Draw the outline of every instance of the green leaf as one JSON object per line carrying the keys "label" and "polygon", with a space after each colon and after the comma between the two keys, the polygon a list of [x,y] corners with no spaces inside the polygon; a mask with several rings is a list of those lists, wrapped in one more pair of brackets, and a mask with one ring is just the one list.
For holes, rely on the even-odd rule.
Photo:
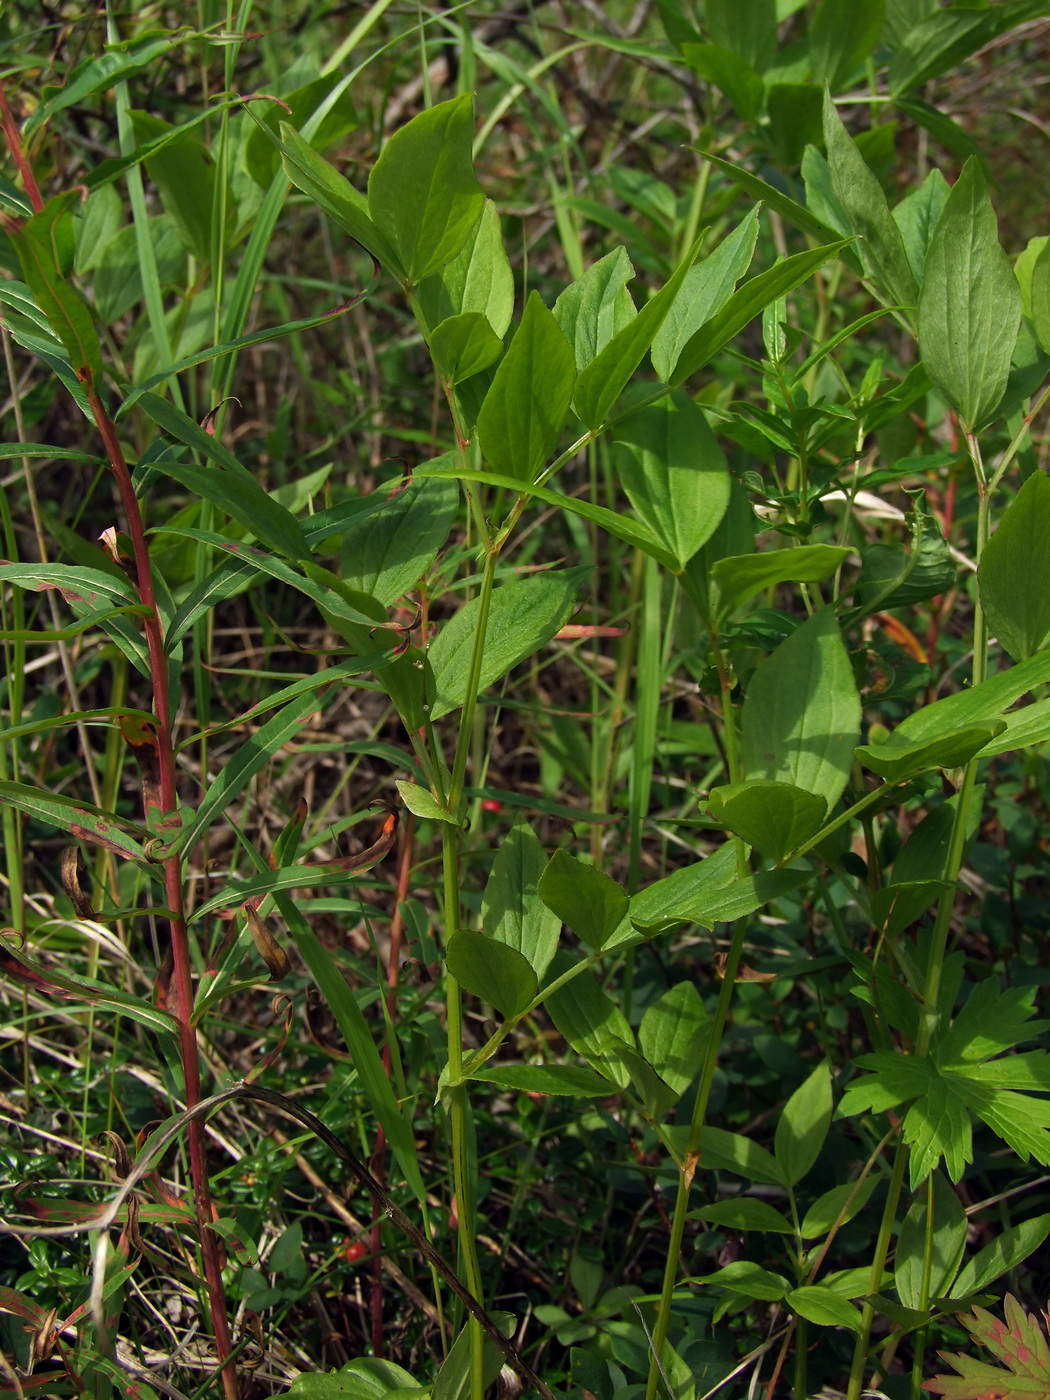
{"label": "green leaf", "polygon": [[820,1285],[805,1285],[784,1294],[783,1302],[788,1308],[811,1323],[820,1326],[838,1326],[845,1327],[859,1335],[862,1330],[862,1315],[859,1309],[829,1287]]}
{"label": "green leaf", "polygon": [[679,355],[668,383],[676,388],[706,364],[770,305],[788,294],[811,276],[829,259],[848,247],[852,239],[846,238],[819,248],[808,250],[780,260],[771,268],[748,281],[732,295],[722,309],[690,337]]}
{"label": "green leaf", "polygon": [[679,982],[646,1008],[638,1032],[638,1043],[641,1053],[660,1077],[678,1096],[682,1095],[699,1072],[710,1029],[708,1016],[699,992],[691,982]]}
{"label": "green leaf", "polygon": [[523,1092],[569,1097],[608,1097],[617,1087],[604,1077],[584,1067],[558,1064],[548,1065],[508,1064],[504,1065],[488,1065],[468,1075],[470,1079],[490,1083],[498,1087]]}
{"label": "green leaf", "polygon": [[407,1371],[394,1363],[377,1357],[364,1357],[350,1362],[338,1371],[326,1373],[318,1372],[301,1372],[295,1376],[288,1391],[290,1400],[385,1400],[390,1393],[417,1389],[422,1390]]}
{"label": "green leaf", "polygon": [[137,840],[120,829],[121,818],[91,804],[61,795],[48,793],[27,785],[0,780],[0,804],[11,806],[46,824],[68,832],[73,836],[103,847],[127,859],[144,862],[147,856]]}
{"label": "green leaf", "polygon": [[419,1166],[411,1123],[402,1113],[395,1096],[393,1086],[361,1009],[347,981],[294,902],[286,893],[276,892],[273,897],[306,964],[340,1029],[362,1087],[387,1137],[399,1167],[420,1203],[426,1201],[426,1191]]}
{"label": "green leaf", "polygon": [[658,919],[650,921],[637,918],[632,909],[631,922],[648,938],[684,923],[697,923],[706,928],[745,917],[796,889],[811,876],[804,870],[777,870],[763,872],[735,881],[729,886],[711,891],[675,907]]}
{"label": "green leaf", "polygon": [[757,239],[760,208],[756,205],[734,230],[701,262],[690,267],[680,289],[653,340],[651,351],[653,367],[660,379],[669,381],[681,352],[694,334],[723,308],[752,261]]}
{"label": "green leaf", "polygon": [[[904,1306],[918,1310],[928,1310],[931,1298],[946,1295],[957,1273],[964,1251],[967,1229],[966,1215],[957,1194],[941,1174],[936,1173],[927,1189],[918,1194],[909,1207],[899,1233],[894,1264],[894,1275],[898,1296]],[[932,1220],[927,1219],[932,1203]]]}
{"label": "green leaf", "polygon": [[783,582],[821,582],[832,575],[843,563],[850,553],[849,549],[828,545],[805,545],[795,548],[726,557],[716,561],[710,571],[717,588],[715,615],[719,618],[728,618],[755,594]]}
{"label": "green leaf", "polygon": [[73,255],[72,208],[80,203],[81,193],[72,189],[49,200],[43,209],[18,228],[11,227],[8,235],[14,245],[28,287],[69,357],[78,378],[89,372],[97,392],[101,389],[103,372],[100,343],[89,310],[77,291],[66,279]]}
{"label": "green leaf", "polygon": [[[633,1033],[623,1013],[590,972],[584,970],[560,988],[544,995],[544,1005],[559,1032],[577,1053],[588,1059],[620,1087],[626,1087],[631,1077],[619,1061],[608,1054],[613,1045],[630,1045],[633,1041]],[[580,964],[566,951],[558,951],[550,967],[551,979],[560,978]]]}
{"label": "green leaf", "polygon": [[468,312],[446,319],[433,330],[430,342],[430,350],[439,374],[444,382],[454,385],[486,368],[497,360],[502,352],[502,342],[492,329],[486,317],[479,312]]}
{"label": "green leaf", "polygon": [[1005,392],[1021,316],[1021,293],[1011,267],[999,243],[996,220],[979,162],[970,158],[951,191],[929,247],[918,306],[918,332],[921,355],[931,379],[959,413],[964,425],[975,431],[992,417]]}
{"label": "green leaf", "polygon": [[722,1267],[710,1275],[696,1280],[699,1284],[728,1288],[746,1297],[766,1301],[780,1301],[788,1291],[787,1281],[781,1276],[746,1260],[739,1260]]}
{"label": "green leaf", "polygon": [[[430,1400],[469,1400],[472,1393],[473,1373],[472,1341],[470,1327],[463,1327],[442,1364],[430,1393]],[[489,1336],[483,1338],[482,1368],[479,1382],[483,1392],[493,1385],[499,1376],[503,1360],[502,1353]],[[513,1335],[516,1319],[510,1314],[494,1310],[490,1315],[507,1337]]]}
{"label": "green leaf", "polygon": [[24,123],[23,134],[26,140],[57,112],[82,103],[85,98],[108,89],[135,76],[156,63],[175,47],[195,37],[193,29],[187,26],[175,31],[165,30],[152,30],[132,40],[106,45],[103,53],[78,67],[63,87],[36,107]]}
{"label": "green leaf", "polygon": [[629,903],[628,897],[619,884],[593,866],[583,863],[561,849],[552,856],[539,880],[537,888],[540,899],[550,909],[586,943],[599,950],[626,917]]}
{"label": "green leaf", "polygon": [[172,848],[185,852],[191,850],[212,822],[226,811],[233,800],[285,745],[301,733],[309,718],[316,713],[323,703],[316,694],[309,692],[293,699],[253,733],[251,738],[228,758],[206,790],[192,819],[184,823],[172,842]]}
{"label": "green leaf", "polygon": [[728,829],[774,861],[783,859],[818,831],[828,814],[826,799],[785,783],[756,780],[714,788],[710,791],[708,805],[712,815],[726,825]]}
{"label": "green leaf", "polygon": [[892,216],[900,231],[906,256],[916,284],[921,284],[928,249],[951,189],[939,169],[934,168],[928,174],[921,185],[898,203],[892,210]]}
{"label": "green leaf", "polygon": [[1027,660],[1050,639],[1050,481],[1043,471],[1033,471],[1001,518],[996,531],[988,541],[981,556],[978,577],[981,601],[992,633],[1015,661]]}
{"label": "green leaf", "polygon": [[145,999],[86,977],[72,976],[53,967],[40,965],[14,949],[0,935],[0,975],[47,998],[62,1001],[65,1014],[73,1012],[77,1004],[112,1012],[121,1017],[128,1017],[144,1027],[154,1036],[169,1038],[173,1050],[178,1034],[178,1024],[174,1016]]}
{"label": "green leaf", "polygon": [[735,855],[731,843],[726,843],[710,855],[678,870],[638,892],[631,898],[629,910],[631,921],[640,927],[659,926],[662,920],[672,917],[674,909],[691,906],[712,891],[724,889],[735,881],[738,874]]}
{"label": "green leaf", "polygon": [[742,753],[747,777],[786,782],[825,799],[830,809],[839,799],[848,780],[860,726],[860,704],[850,662],[833,611],[825,607],[796,629],[756,671],[749,684],[742,715]]}
{"label": "green leaf", "polygon": [[777,55],[778,6],[775,0],[753,0],[744,7],[735,0],[706,0],[704,11],[707,29],[714,43],[737,54],[752,68],[761,73],[772,65]]}
{"label": "green leaf", "polygon": [[856,756],[864,765],[890,783],[896,784],[933,769],[951,769],[963,766],[984,749],[1005,727],[1004,721],[996,719],[982,722],[946,732],[936,738],[908,743],[902,738],[898,739],[899,728],[885,741],[877,745],[857,746]]}
{"label": "green leaf", "polygon": [[824,131],[833,191],[858,239],[856,248],[866,275],[888,305],[914,306],[918,295],[918,287],[907,258],[900,229],[890,213],[882,187],[843,125],[830,95],[826,91],[824,102]]}
{"label": "green leaf", "polygon": [[312,556],[299,522],[261,487],[253,475],[213,437],[173,404],[151,393],[143,393],[137,401],[148,416],[172,436],[220,465],[221,471],[173,461],[169,455],[156,459],[153,465],[191,491],[218,506],[262,542],[279,554],[296,561],[309,560]]}
{"label": "green leaf", "polygon": [[428,790],[414,783],[404,780],[395,780],[398,791],[407,808],[420,819],[440,821],[456,827],[461,824],[457,817],[446,810]]}
{"label": "green leaf", "polygon": [[574,350],[577,369],[581,370],[591,363],[599,353],[638,313],[626,285],[636,274],[624,247],[619,246],[596,263],[561,293],[554,305],[553,314]]}
{"label": "green leaf", "polygon": [[636,412],[617,424],[613,459],[618,475],[636,513],[675,559],[680,570],[714,533],[728,505],[731,485],[727,462],[701,411],[684,391],[679,391]]}
{"label": "green leaf", "polygon": [[496,854],[483,896],[482,919],[484,930],[488,936],[508,945],[523,955],[539,977],[544,975],[556,951],[561,927],[561,919],[543,903],[538,894],[538,883],[547,864],[547,856],[528,822],[519,819],[504,838]]}
{"label": "green leaf", "polygon": [[[822,143],[822,126],[823,93],[814,83],[772,82],[767,85],[766,105],[768,118],[767,136],[773,146],[781,166],[798,166],[808,145]],[[787,200],[788,205],[793,205],[794,201]]]}
{"label": "green leaf", "polygon": [[[207,146],[192,132],[175,133],[169,123],[144,111],[132,111],[130,115],[137,143],[141,145],[156,142],[166,136],[171,138],[145,160],[146,168],[160,195],[164,210],[173,221],[183,246],[205,266],[211,263],[213,226],[220,206],[216,200],[216,167]],[[232,205],[227,211],[227,224],[232,210]]]}
{"label": "green leaf", "polygon": [[112,601],[135,604],[140,602],[129,581],[123,576],[95,569],[63,564],[11,564],[0,561],[0,580],[31,591],[57,590],[67,602],[82,604],[87,607],[100,608]]}
{"label": "green leaf", "polygon": [[879,38],[884,19],[885,0],[869,0],[863,4],[856,4],[854,0],[822,0],[811,20],[809,28],[809,48],[813,79],[819,85],[834,93],[839,91],[851,81],[868,58]]}
{"label": "green leaf", "polygon": [[572,348],[554,318],[535,291],[529,297],[522,319],[487,393],[476,421],[483,455],[500,472],[529,484],[534,480],[556,447],[573,393],[575,378],[575,359]]}
{"label": "green leaf", "polygon": [[708,82],[718,87],[740,116],[747,122],[754,121],[760,112],[766,87],[761,77],[740,55],[720,45],[688,42],[681,45],[682,60]]}
{"label": "green leaf", "polygon": [[549,505],[553,505],[598,525],[609,534],[647,553],[665,567],[674,570],[676,560],[655,538],[649,529],[626,515],[575,497],[567,496],[544,487],[516,480],[512,477],[455,466],[452,470],[427,464],[415,470],[414,475],[420,477],[439,474],[453,476],[458,479],[475,481],[532,497]]}
{"label": "green leaf", "polygon": [[341,537],[342,581],[354,591],[370,595],[386,606],[392,606],[420,581],[444,544],[454,524],[459,502],[459,492],[454,482],[444,479],[414,479],[357,522],[353,520]]}
{"label": "green leaf", "polygon": [[458,930],[449,940],[446,953],[446,965],[450,974],[469,992],[494,1006],[505,1019],[514,1019],[522,1014],[536,997],[538,986],[536,974],[525,957],[514,948],[485,934],[471,930]]}
{"label": "green leaf", "polygon": [[[542,573],[497,587],[492,592],[479,689],[485,689],[548,642],[563,625],[573,610],[576,594],[586,570],[580,568]],[[444,625],[427,652],[435,688],[430,717],[438,718],[464,704],[469,667],[480,607],[480,598],[473,598]]]}
{"label": "green leaf", "polygon": [[[307,195],[341,228],[399,280],[405,281],[405,272],[394,249],[370,217],[367,200],[288,123],[279,122],[280,137],[276,140],[285,173],[290,182]],[[250,104],[247,109],[250,115],[255,115]]]}
{"label": "green leaf", "polygon": [[[281,95],[281,103],[259,104],[262,123],[276,134],[281,119],[298,132],[337,89],[342,89],[309,139],[309,144],[320,152],[357,128],[357,118],[344,76],[336,69]],[[280,166],[280,152],[267,134],[256,126],[250,130],[244,143],[243,156],[245,167],[253,180],[265,189],[269,187]]]}
{"label": "green leaf", "polygon": [[953,67],[997,36],[1026,21],[1046,14],[1050,8],[1043,0],[1008,0],[1008,2],[987,7],[980,6],[939,9],[909,30],[894,48],[889,69],[890,92],[894,97],[916,88]]}
{"label": "green leaf", "polygon": [[472,94],[467,93],[421,112],[387,141],[368,178],[368,209],[371,220],[395,252],[405,283],[415,284],[456,258],[481,214],[485,198],[473,172],[472,149],[474,122]]}
{"label": "green leaf", "polygon": [[1050,354],[1050,239],[1047,239],[1037,255],[1032,268],[1029,295],[1029,314],[1036,337],[1040,347],[1045,353]]}
{"label": "green leaf", "polygon": [[819,1196],[806,1213],[800,1228],[803,1239],[816,1239],[825,1237],[837,1223],[843,1224],[849,1221],[866,1205],[879,1181],[876,1175],[871,1174],[860,1183],[847,1183],[833,1188]]}
{"label": "green leaf", "polygon": [[[778,213],[796,228],[824,244],[832,243],[844,228],[824,222],[805,206],[790,198],[777,187],[759,178],[744,167],[722,158],[711,152],[701,152],[714,167],[754,199]],[[822,111],[822,101],[818,95],[818,102]]]}
{"label": "green leaf", "polygon": [[697,242],[683,259],[677,270],[661,290],[609,340],[577,378],[573,400],[573,409],[585,425],[593,431],[601,426],[644,356],[674,303],[687,276],[699,247]]}
{"label": "green leaf", "polygon": [[463,247],[454,259],[437,272],[419,283],[417,290],[420,308],[427,326],[434,327],[450,317],[472,312],[483,314],[501,341],[511,323],[514,300],[514,280],[501,235],[500,219],[494,203],[487,199],[481,216],[468,235]]}
{"label": "green leaf", "polygon": [[706,1126],[701,1128],[699,1138],[700,1170],[727,1170],[761,1184],[784,1185],[780,1168],[773,1154],[748,1137],[715,1127]]}
{"label": "green leaf", "polygon": [[982,1290],[1009,1274],[1041,1245],[1050,1233],[1050,1214],[1042,1214],[1002,1230],[970,1260],[962,1267],[947,1295],[952,1298],[962,1298]]}
{"label": "green leaf", "polygon": [[739,1196],[690,1212],[688,1218],[741,1231],[763,1231],[769,1233],[794,1234],[794,1227],[780,1212],[766,1202],[749,1196]]}
{"label": "green leaf", "polygon": [[775,1134],[775,1156],[785,1182],[790,1186],[796,1185],[810,1170],[818,1159],[826,1138],[832,1112],[831,1076],[826,1062],[817,1067],[787,1101],[779,1117]]}
{"label": "green leaf", "polygon": [[1043,651],[970,689],[961,691],[914,711],[879,745],[862,746],[855,751],[860,760],[890,781],[902,781],[904,777],[937,767],[957,767],[992,742],[1007,727],[1001,713],[1033,687],[1050,680],[1050,651]]}

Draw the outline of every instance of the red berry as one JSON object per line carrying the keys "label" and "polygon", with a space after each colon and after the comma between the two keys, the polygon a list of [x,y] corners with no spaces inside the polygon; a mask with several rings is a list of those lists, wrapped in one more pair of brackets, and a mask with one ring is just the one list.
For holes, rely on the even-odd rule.
{"label": "red berry", "polygon": [[343,1258],[349,1263],[356,1263],[368,1254],[368,1250],[366,1244],[361,1240],[350,1242],[349,1240],[340,1251]]}
{"label": "red berry", "polygon": [[488,812],[500,812],[502,809],[502,803],[498,799],[492,798],[484,798],[481,802],[481,810]]}

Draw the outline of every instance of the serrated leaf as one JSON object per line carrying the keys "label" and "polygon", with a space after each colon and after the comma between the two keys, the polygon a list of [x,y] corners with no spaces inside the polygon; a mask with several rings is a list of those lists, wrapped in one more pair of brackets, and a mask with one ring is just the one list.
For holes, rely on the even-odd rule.
{"label": "serrated leaf", "polygon": [[1006,1400],[1043,1400],[1050,1392],[1050,1349],[1036,1316],[1025,1312],[1011,1293],[1005,1299],[1005,1323],[983,1308],[975,1307],[972,1315],[960,1319],[977,1343],[1002,1362],[1006,1370],[961,1354],[938,1353],[960,1374],[956,1377],[939,1375],[925,1383],[925,1388],[950,1400],[983,1400],[993,1395]]}

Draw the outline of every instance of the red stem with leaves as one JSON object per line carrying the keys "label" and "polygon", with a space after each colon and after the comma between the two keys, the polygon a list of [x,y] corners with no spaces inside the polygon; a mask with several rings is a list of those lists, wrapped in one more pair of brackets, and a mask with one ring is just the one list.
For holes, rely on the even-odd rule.
{"label": "red stem with leaves", "polygon": [[[163,644],[162,624],[156,603],[145,531],[132,479],[116,431],[88,369],[77,368],[121,498],[134,557],[136,589],[146,612],[143,622],[147,645],[156,720],[155,749],[159,772],[159,798],[162,819],[177,816],[178,802],[168,663]],[[194,1116],[187,1127],[196,1220],[210,1314],[226,1400],[238,1400],[239,1392],[235,1364],[228,1359],[232,1349],[218,1238],[211,1227],[214,1217],[210,1194],[203,1120]],[[201,1099],[200,1069],[195,1030],[192,1019],[194,998],[189,940],[183,896],[182,863],[177,851],[163,856],[175,990],[175,1007],[184,1079],[186,1108],[192,1110]],[[34,211],[39,214],[45,206],[5,92],[0,83],[0,126]]]}

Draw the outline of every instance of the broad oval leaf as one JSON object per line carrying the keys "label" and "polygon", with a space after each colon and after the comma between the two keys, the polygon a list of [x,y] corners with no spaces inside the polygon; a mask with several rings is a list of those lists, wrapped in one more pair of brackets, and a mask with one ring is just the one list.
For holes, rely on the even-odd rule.
{"label": "broad oval leaf", "polygon": [[542,901],[549,908],[585,942],[596,949],[600,949],[625,918],[629,904],[628,896],[617,882],[593,866],[583,863],[561,849],[554,853],[539,880],[537,890]]}
{"label": "broad oval leaf", "polygon": [[851,553],[848,548],[817,544],[768,552],[729,556],[716,560],[710,572],[717,587],[715,611],[718,618],[726,618],[756,593],[782,582],[820,582],[832,575]]}
{"label": "broad oval leaf", "polygon": [[711,789],[708,806],[712,814],[738,836],[775,861],[781,860],[817,832],[827,815],[827,804],[824,798],[789,784],[762,780],[748,782]]}
{"label": "broad oval leaf", "polygon": [[459,489],[452,480],[413,478],[409,483],[360,519],[351,523],[343,535],[341,543],[342,579],[354,591],[370,595],[386,606],[391,606],[418,583],[445,542],[454,523],[459,501]]}
{"label": "broad oval leaf", "polygon": [[980,597],[992,633],[1015,661],[1025,660],[1040,650],[1050,636],[1050,478],[1038,469],[1023,484],[985,546],[978,570]]}
{"label": "broad oval leaf", "polygon": [[805,1176],[817,1161],[827,1135],[832,1113],[831,1072],[826,1062],[817,1067],[796,1091],[790,1096],[781,1113],[775,1133],[775,1157],[786,1183],[792,1187]]}
{"label": "broad oval leaf", "polygon": [[742,716],[742,748],[747,777],[786,782],[825,799],[830,809],[839,799],[848,780],[860,728],[861,708],[851,666],[833,610],[823,608],[796,629],[756,671],[749,685]]}
{"label": "broad oval leaf", "polygon": [[439,324],[433,331],[430,342],[430,350],[439,374],[449,385],[459,383],[486,368],[497,360],[502,351],[502,343],[483,314],[476,312],[467,312],[449,318]]}
{"label": "broad oval leaf", "polygon": [[514,299],[514,278],[502,239],[499,213],[491,200],[486,200],[482,214],[454,259],[434,274],[419,283],[417,294],[426,326],[434,327],[450,317],[476,311],[485,316],[496,335],[502,340],[511,323]]}
{"label": "broad oval leaf", "polygon": [[664,1082],[679,1095],[683,1094],[699,1071],[709,1032],[709,1018],[699,993],[691,981],[676,984],[645,1009],[638,1033],[638,1044],[642,1054]]}
{"label": "broad oval leaf", "polygon": [[677,561],[680,570],[709,539],[723,517],[729,501],[731,484],[727,462],[702,412],[682,390],[632,414],[617,425],[614,458],[620,479],[635,511]]}
{"label": "broad oval leaf", "polygon": [[556,1064],[552,1065],[509,1064],[505,1065],[489,1065],[469,1075],[470,1079],[483,1081],[502,1088],[517,1090],[521,1092],[570,1097],[606,1097],[616,1092],[618,1086],[594,1071],[582,1066]]}
{"label": "broad oval leaf", "polygon": [[703,1221],[709,1224],[726,1226],[731,1229],[742,1231],[763,1231],[769,1233],[794,1234],[794,1227],[780,1212],[767,1202],[753,1197],[739,1196],[690,1212],[689,1218]]}
{"label": "broad oval leaf", "polygon": [[536,997],[538,986],[536,974],[524,956],[511,946],[474,930],[458,930],[449,941],[446,954],[446,965],[449,971],[469,992],[494,1006],[505,1019],[513,1019],[525,1011]]}
{"label": "broad oval leaf", "polygon": [[389,139],[370,173],[368,184],[368,209],[371,220],[394,249],[406,281],[413,284],[447,264],[461,251],[484,206],[484,196],[473,171],[472,148],[474,122],[472,94],[467,93],[421,112]]}
{"label": "broad oval leaf", "polygon": [[806,1285],[788,1292],[784,1297],[785,1305],[811,1323],[821,1326],[843,1326],[859,1335],[862,1325],[862,1315],[859,1309],[832,1289],[821,1285]]}
{"label": "broad oval leaf", "polygon": [[543,976],[556,951],[562,921],[539,897],[537,886],[547,864],[547,855],[529,824],[520,819],[510,830],[497,851],[484,893],[482,907],[482,923],[487,935],[514,948],[524,956],[539,977]]}
{"label": "broad oval leaf", "polygon": [[849,1221],[866,1205],[879,1181],[875,1174],[870,1174],[861,1182],[853,1182],[834,1187],[817,1198],[804,1216],[799,1232],[804,1239],[824,1238],[837,1223],[841,1225]]}
{"label": "broad oval leaf", "polygon": [[554,305],[553,314],[573,348],[578,370],[584,369],[622,328],[635,318],[637,311],[626,285],[636,274],[625,249],[619,246],[590,267],[585,273],[561,293]]}
{"label": "broad oval leaf", "polygon": [[[492,591],[479,688],[484,689],[551,639],[571,614],[580,582],[588,570],[578,568],[538,574],[526,579],[505,584]],[[444,625],[427,652],[434,681],[434,696],[430,708],[431,718],[438,718],[459,707],[465,700],[469,666],[480,609],[480,598],[472,599]]]}

